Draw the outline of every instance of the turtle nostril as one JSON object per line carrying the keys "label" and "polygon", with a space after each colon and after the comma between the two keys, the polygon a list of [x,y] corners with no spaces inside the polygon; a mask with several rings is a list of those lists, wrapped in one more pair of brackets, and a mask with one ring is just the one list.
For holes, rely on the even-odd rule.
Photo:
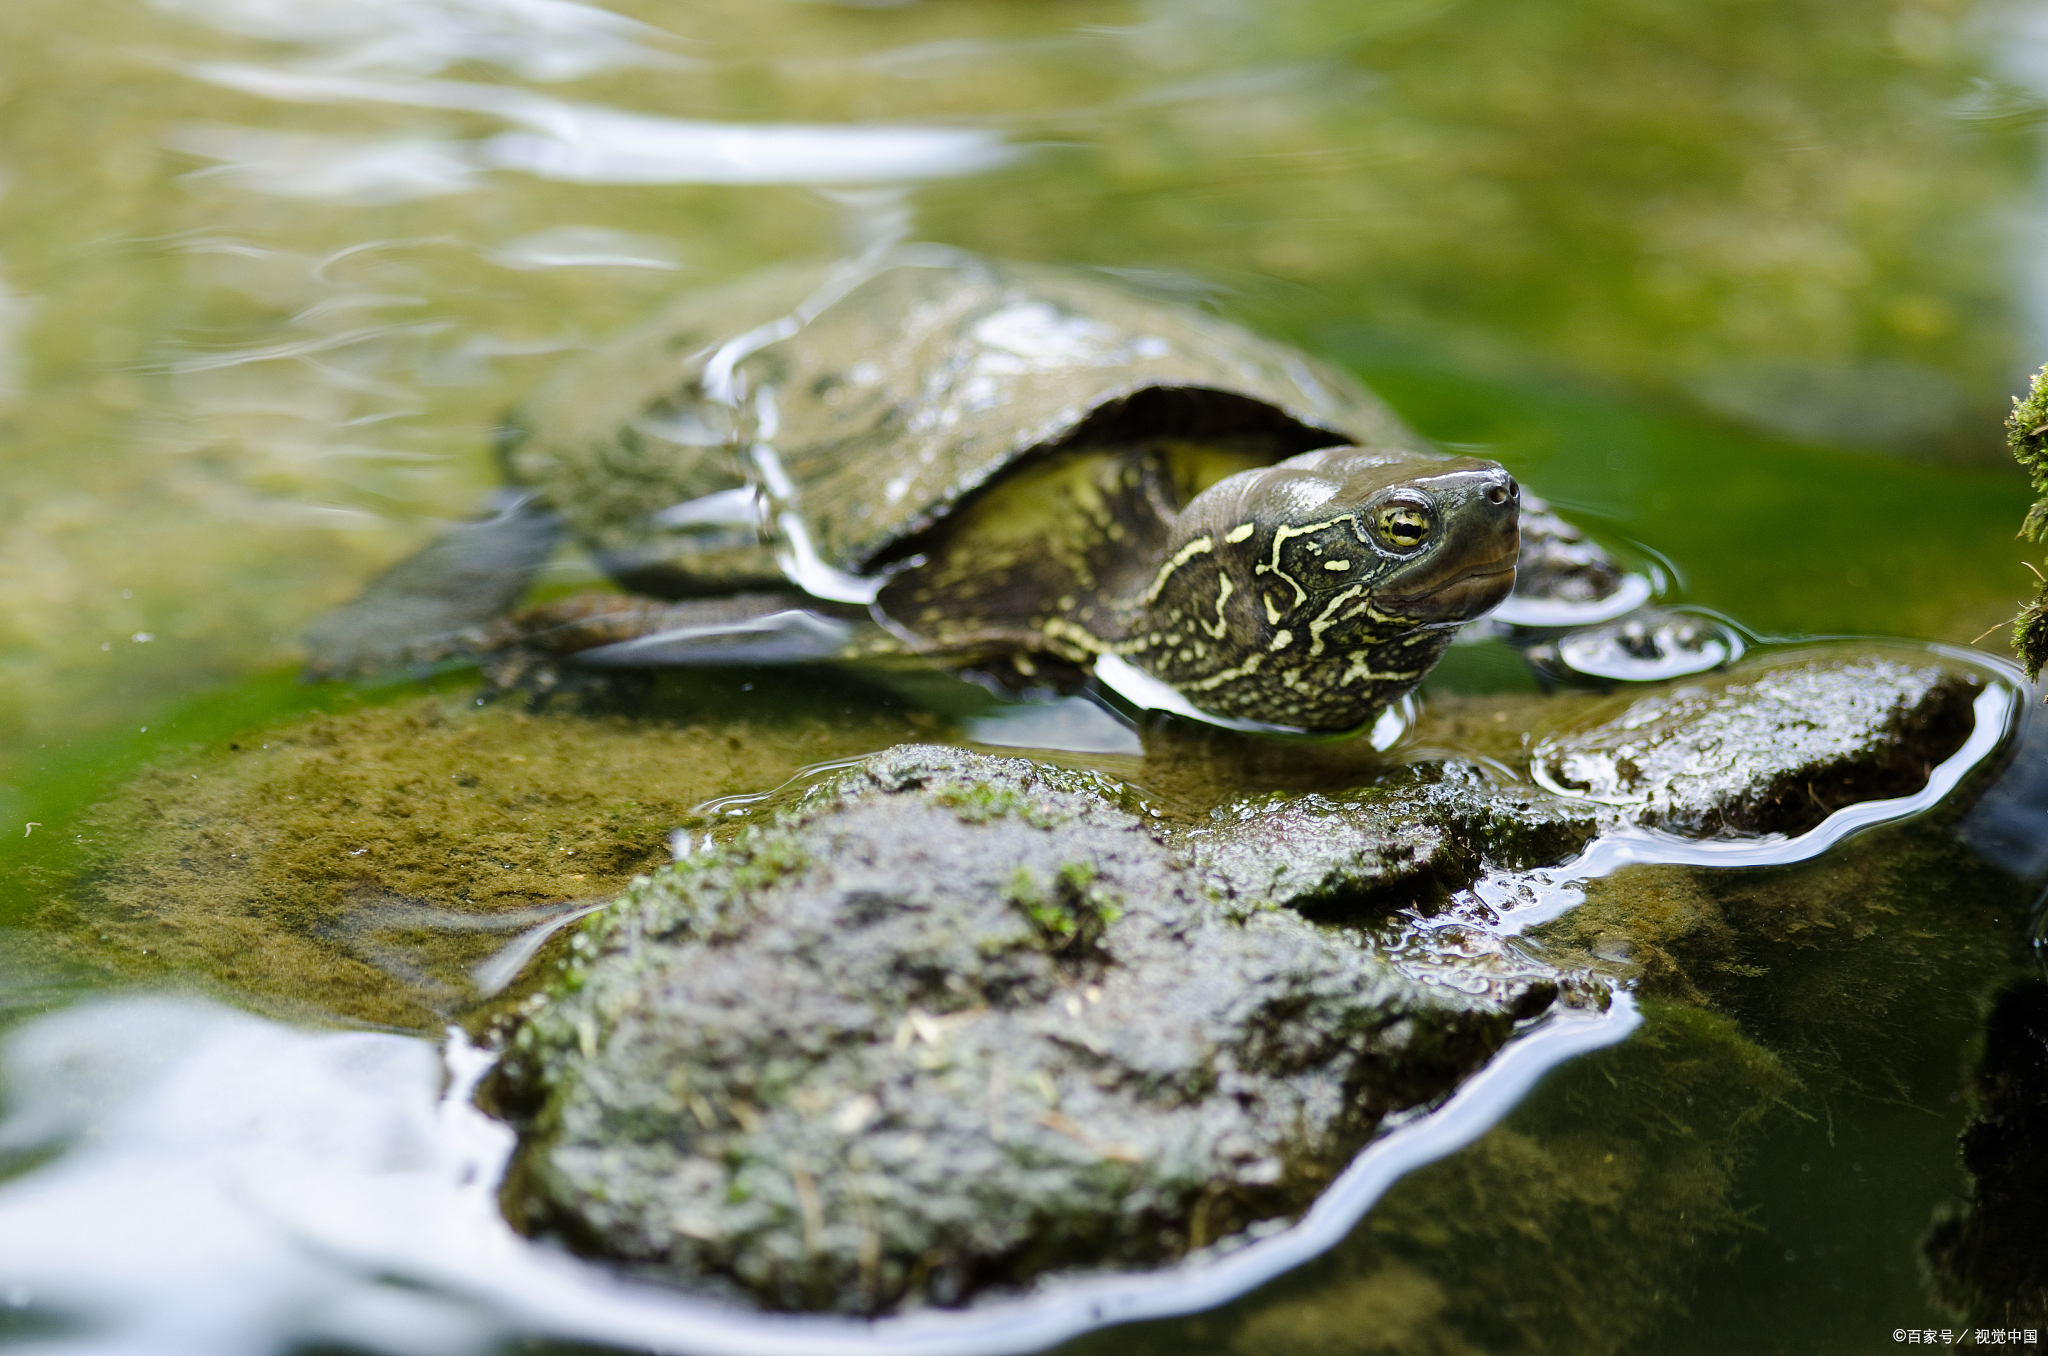
{"label": "turtle nostril", "polygon": [[1486,493],[1488,501],[1495,505],[1501,505],[1506,503],[1512,495],[1513,487],[1513,481],[1495,481],[1488,486]]}

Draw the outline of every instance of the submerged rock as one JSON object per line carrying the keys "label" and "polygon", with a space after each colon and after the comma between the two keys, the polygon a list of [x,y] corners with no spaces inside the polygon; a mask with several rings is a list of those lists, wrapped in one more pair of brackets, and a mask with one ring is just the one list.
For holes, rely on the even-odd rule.
{"label": "submerged rock", "polygon": [[2004,1323],[2048,1323],[2048,1255],[2040,1245],[2041,1218],[2048,1207],[2048,1067],[2048,984],[2032,978],[2019,981],[1998,997],[1987,1022],[1982,1057],[1975,1079],[1976,1114],[1961,1136],[1962,1162],[1973,1180],[1968,1206],[1950,1208],[1937,1218],[1922,1243],[1932,1289],[1943,1304],[1960,1317]]}
{"label": "submerged rock", "polygon": [[1972,704],[1982,680],[1929,664],[1911,665],[1869,656],[1839,661],[1816,660],[1696,682],[1636,701],[1616,718],[1594,729],[1542,741],[1534,751],[1530,770],[1538,782],[1558,792],[1619,807],[1637,824],[1691,836],[1803,832],[1846,804],[1910,794],[1925,784],[1931,767],[1959,749],[1972,728]]}
{"label": "submerged rock", "polygon": [[503,1201],[517,1225],[591,1253],[650,1266],[690,1288],[742,1293],[767,1306],[865,1312],[961,1301],[1051,1271],[1155,1264],[1301,1210],[1389,1113],[1441,1097],[1559,994],[1556,978],[1522,973],[1475,994],[1416,980],[1368,943],[1314,927],[1292,912],[1222,908],[1102,779],[1017,760],[914,745],[875,756],[728,843],[644,878],[579,941],[567,976],[515,1034],[490,1096],[522,1129]]}
{"label": "submerged rock", "polygon": [[1623,569],[1603,548],[1588,540],[1580,529],[1557,514],[1549,504],[1524,493],[1521,523],[1524,545],[1517,567],[1516,595],[1570,603],[1591,603],[1611,596],[1622,585]]}

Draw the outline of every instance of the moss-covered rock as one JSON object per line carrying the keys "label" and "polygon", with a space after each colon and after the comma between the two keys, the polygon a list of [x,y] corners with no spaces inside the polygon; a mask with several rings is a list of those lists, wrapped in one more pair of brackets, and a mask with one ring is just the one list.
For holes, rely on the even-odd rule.
{"label": "moss-covered rock", "polygon": [[1366,942],[1318,929],[1287,910],[1230,914],[1206,899],[1168,849],[1095,778],[1013,760],[918,745],[881,754],[730,840],[640,881],[577,939],[575,961],[515,1035],[489,1095],[521,1127],[521,1146],[503,1196],[512,1220],[587,1252],[651,1266],[688,1288],[743,1293],[766,1306],[866,1312],[964,1299],[1053,1270],[1155,1264],[1303,1208],[1389,1112],[1442,1096],[1560,991],[1555,976],[1527,976],[1478,994],[1418,982]]}
{"label": "moss-covered rock", "polygon": [[[697,841],[796,805],[815,775],[766,792],[804,768],[944,731],[943,721],[877,696],[799,703],[813,686],[798,675],[690,679],[657,714],[634,716],[522,711],[452,693],[280,724],[169,756],[135,776],[76,825],[81,872],[40,906],[39,945],[65,963],[81,961],[152,981],[189,978],[283,1011],[435,1030],[491,989],[477,969],[570,908],[604,901],[669,858],[671,830],[683,826]],[[1144,760],[1108,760],[1129,783],[1077,770],[1075,788],[1160,826],[1206,888],[1238,913],[1279,904],[1328,922],[1377,922],[1410,907],[1431,910],[1484,874],[1509,874],[1571,858],[1595,831],[1646,810],[1663,826],[1795,828],[1850,798],[1915,790],[1967,718],[1968,684],[1907,656],[1858,651],[1815,670],[1754,667],[1636,701],[1584,694],[1447,699],[1425,712],[1415,743],[1446,754],[1393,765],[1361,743],[1301,746],[1149,736]],[[1614,762],[1630,746],[1653,750],[1647,769],[1664,780],[1631,805],[1554,794],[1524,779],[1570,751]],[[789,710],[755,714],[746,684],[766,686]],[[1808,681],[1849,695],[1830,706],[1808,701]],[[1716,779],[1692,773],[1709,753],[1724,756]],[[699,823],[704,801],[744,793]],[[908,789],[861,782],[860,795]]]}

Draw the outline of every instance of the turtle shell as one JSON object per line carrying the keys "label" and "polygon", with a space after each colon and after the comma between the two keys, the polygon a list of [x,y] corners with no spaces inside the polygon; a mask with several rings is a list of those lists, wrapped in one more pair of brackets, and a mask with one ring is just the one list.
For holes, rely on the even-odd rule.
{"label": "turtle shell", "polygon": [[1011,466],[1062,447],[1155,437],[1268,436],[1277,459],[1330,444],[1422,445],[1378,399],[1347,375],[1197,309],[1144,295],[1098,272],[990,261],[939,247],[905,247],[857,265],[784,268],[682,298],[650,323],[566,366],[517,419],[505,455],[510,479],[538,490],[626,587],[661,596],[705,595],[789,579],[819,596],[866,602],[876,571]]}

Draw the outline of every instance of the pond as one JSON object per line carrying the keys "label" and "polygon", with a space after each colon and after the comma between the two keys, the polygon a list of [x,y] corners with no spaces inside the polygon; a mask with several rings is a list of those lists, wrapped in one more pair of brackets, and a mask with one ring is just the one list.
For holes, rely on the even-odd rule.
{"label": "pond", "polygon": [[[2010,1308],[1923,1282],[1931,1227],[2017,1208],[1957,1137],[2017,1086],[2040,993],[2031,928],[2048,867],[2048,729],[2005,653],[2003,624],[2034,585],[2013,535],[2030,499],[1999,426],[2047,346],[2038,135],[2048,111],[2048,25],[2022,4],[1590,0],[929,0],[838,4],[775,0],[12,0],[0,14],[0,440],[0,1019],[11,1033],[0,1135],[0,1343],[45,1351],[896,1350],[1326,1352],[1860,1352],[1922,1330],[2044,1327],[2041,1290]],[[1440,447],[1496,459],[1660,590],[1770,662],[1832,645],[1972,675],[1982,738],[1922,799],[1770,859],[1666,857],[1569,879],[1526,951],[1608,986],[1607,1027],[1534,1030],[1449,1103],[1382,1135],[1310,1219],[1250,1262],[1042,1309],[916,1315],[866,1336],[748,1322],[525,1243],[498,1225],[493,1187],[510,1133],[440,1087],[483,1077],[491,1043],[570,934],[552,929],[705,836],[718,840],[850,761],[906,741],[972,745],[993,699],[943,675],[723,667],[674,676],[630,711],[480,701],[476,671],[302,683],[304,629],[496,489],[498,431],[549,373],[685,292],[785,262],[859,258],[908,240],[1078,269],[1233,320],[1351,370]],[[1527,780],[1529,737],[1609,717],[1632,696],[1547,690],[1504,644],[1453,646],[1398,743],[1295,746],[1153,724],[1140,745],[1034,753],[1117,781],[1184,826],[1267,791],[1331,793],[1449,749]],[[564,549],[534,585],[540,599],[605,585],[588,560]]]}

